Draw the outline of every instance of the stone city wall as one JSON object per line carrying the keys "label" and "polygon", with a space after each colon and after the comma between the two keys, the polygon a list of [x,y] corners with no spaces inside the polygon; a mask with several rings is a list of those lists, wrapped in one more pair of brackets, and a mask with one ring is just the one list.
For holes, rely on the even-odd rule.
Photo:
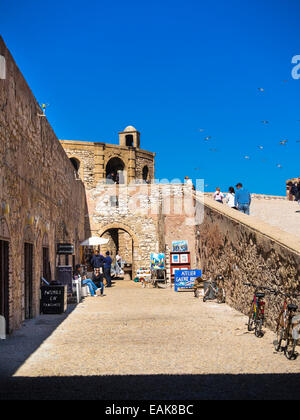
{"label": "stone city wall", "polygon": [[180,184],[165,185],[161,184],[141,185],[137,184],[128,186],[116,186],[100,185],[87,193],[91,230],[94,235],[102,236],[110,229],[121,229],[128,233],[133,241],[133,273],[140,267],[149,267],[151,252],[165,252],[166,246],[171,249],[173,240],[188,240],[193,259],[192,264],[195,268],[196,260],[195,254],[196,246],[195,225],[194,221],[195,203],[191,187]]}
{"label": "stone city wall", "polygon": [[[252,282],[258,285],[272,288],[278,291],[289,293],[300,293],[300,240],[293,236],[267,224],[254,217],[245,215],[216,202],[206,196],[204,210],[204,221],[197,228],[199,234],[198,245],[199,258],[204,269],[206,278],[214,278],[219,274],[224,275],[228,304],[247,315],[254,290],[243,285],[243,282]],[[274,330],[276,324],[276,320],[283,302],[282,297],[266,294],[266,307],[267,325]]]}
{"label": "stone city wall", "polygon": [[4,43],[0,37],[0,54],[6,58],[6,79],[0,81],[0,216],[2,228],[0,232],[0,239],[9,242],[9,285],[5,292],[9,297],[9,326],[11,330],[19,327],[25,316],[25,302],[24,243],[30,243],[33,247],[32,289],[30,293],[32,301],[32,318],[39,314],[39,296],[40,278],[43,273],[43,248],[48,248],[52,277],[55,278],[56,250],[56,243],[64,241],[76,244],[75,260],[79,261],[79,244],[89,233],[89,222],[85,217],[87,208],[84,187],[81,181],[75,179],[73,167],[46,118],[40,116],[42,111]]}

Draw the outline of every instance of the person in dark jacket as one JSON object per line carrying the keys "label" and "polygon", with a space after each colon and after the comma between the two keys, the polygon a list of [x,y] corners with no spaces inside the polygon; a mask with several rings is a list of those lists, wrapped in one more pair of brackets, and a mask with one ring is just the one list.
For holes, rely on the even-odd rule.
{"label": "person in dark jacket", "polygon": [[98,250],[96,250],[94,255],[91,260],[91,264],[94,270],[97,268],[102,268],[102,271],[104,268],[104,264],[105,260],[104,256],[100,254]]}
{"label": "person in dark jacket", "polygon": [[106,257],[104,261],[104,275],[106,279],[107,283],[107,286],[105,287],[111,287],[111,274],[112,258],[110,257],[110,253],[108,250],[106,253]]}

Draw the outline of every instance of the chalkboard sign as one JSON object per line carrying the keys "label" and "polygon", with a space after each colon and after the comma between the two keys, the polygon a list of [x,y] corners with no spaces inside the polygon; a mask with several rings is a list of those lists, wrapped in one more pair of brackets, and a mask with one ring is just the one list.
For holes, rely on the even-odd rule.
{"label": "chalkboard sign", "polygon": [[61,314],[67,311],[67,286],[42,286],[41,289],[41,313],[46,314]]}
{"label": "chalkboard sign", "polygon": [[202,275],[202,274],[201,270],[177,270],[175,273],[175,292],[177,292],[179,288],[187,289],[192,288],[194,287],[196,279]]}
{"label": "chalkboard sign", "polygon": [[73,270],[72,266],[57,266],[56,269],[56,280],[59,284],[64,285],[66,285],[68,289],[67,290],[68,294],[72,294],[73,292],[72,284]]}

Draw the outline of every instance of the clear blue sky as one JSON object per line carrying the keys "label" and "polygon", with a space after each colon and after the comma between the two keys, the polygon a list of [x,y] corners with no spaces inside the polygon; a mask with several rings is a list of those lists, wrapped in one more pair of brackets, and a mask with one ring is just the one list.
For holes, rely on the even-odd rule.
{"label": "clear blue sky", "polygon": [[[156,169],[157,178],[204,178],[209,191],[219,186],[224,190],[241,180],[251,192],[275,194],[285,194],[284,183],[287,178],[300,176],[299,153],[300,147],[300,98],[300,81],[292,78],[292,57],[300,53],[300,0],[172,0],[62,1],[0,1],[0,32],[39,102],[49,102],[48,118],[59,138],[113,142],[118,142],[118,132],[131,124],[141,131],[142,148],[157,152]],[[279,141],[288,139],[287,146],[280,146]],[[208,143],[203,140],[206,136],[212,136]],[[261,86],[266,92],[257,91]],[[265,119],[271,123],[262,124]]]}

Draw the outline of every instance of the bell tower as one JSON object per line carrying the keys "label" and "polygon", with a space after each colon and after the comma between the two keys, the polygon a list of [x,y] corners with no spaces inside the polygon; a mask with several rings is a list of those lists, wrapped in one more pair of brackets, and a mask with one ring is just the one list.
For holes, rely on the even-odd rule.
{"label": "bell tower", "polygon": [[121,146],[132,147],[139,149],[140,147],[140,132],[139,132],[132,126],[127,126],[124,131],[119,133],[119,143]]}

